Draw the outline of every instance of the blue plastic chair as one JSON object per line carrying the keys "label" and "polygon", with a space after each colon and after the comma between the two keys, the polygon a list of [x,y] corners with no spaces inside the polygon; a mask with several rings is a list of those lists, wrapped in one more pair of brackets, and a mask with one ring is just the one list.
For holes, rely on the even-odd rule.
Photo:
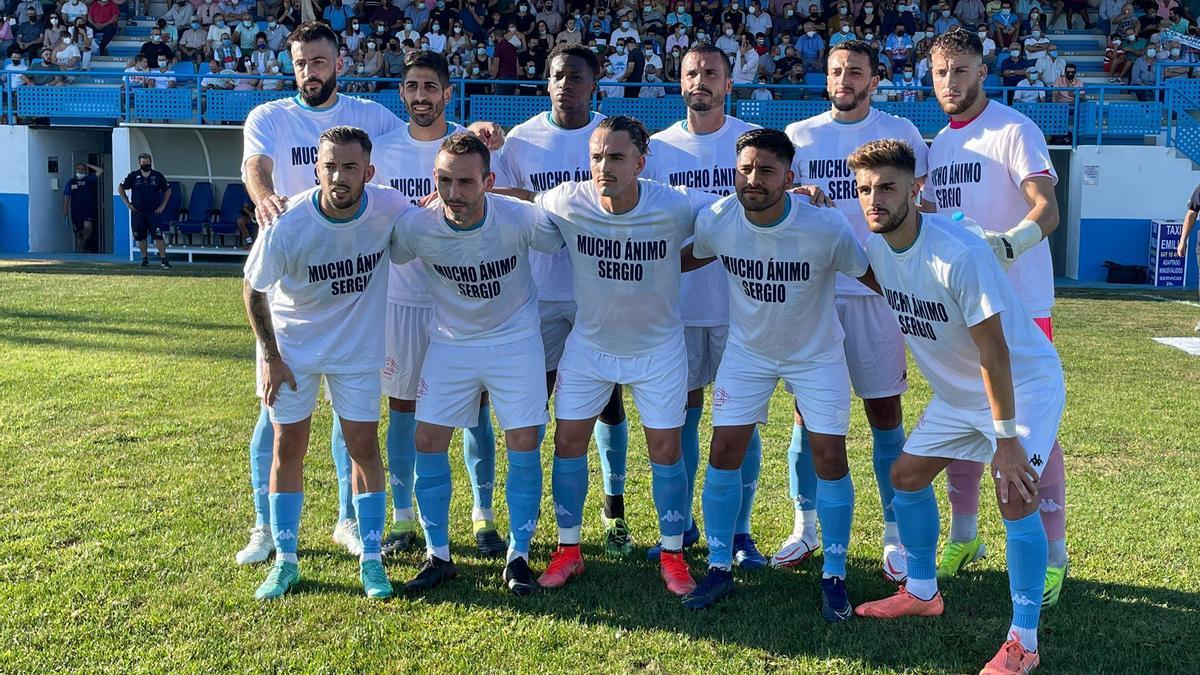
{"label": "blue plastic chair", "polygon": [[192,245],[192,237],[196,234],[204,234],[207,226],[212,216],[212,209],[214,201],[212,184],[206,181],[201,181],[193,185],[187,207],[179,210],[177,219],[170,222],[170,226],[173,233],[173,243],[177,244],[179,235],[186,235],[187,245]]}
{"label": "blue plastic chair", "polygon": [[[170,195],[162,214],[155,217],[155,219],[160,228],[164,230],[172,230],[171,226],[183,205],[183,189],[180,181],[168,181],[168,186],[170,190]],[[174,238],[174,232],[171,231],[167,233]]]}
{"label": "blue plastic chair", "polygon": [[250,201],[244,185],[240,183],[231,183],[223,191],[220,210],[213,212],[216,214],[209,226],[210,238],[210,244],[213,237],[219,237],[219,246],[225,246],[225,236],[232,236],[236,237],[239,233],[237,227],[237,221],[242,211],[243,206]]}

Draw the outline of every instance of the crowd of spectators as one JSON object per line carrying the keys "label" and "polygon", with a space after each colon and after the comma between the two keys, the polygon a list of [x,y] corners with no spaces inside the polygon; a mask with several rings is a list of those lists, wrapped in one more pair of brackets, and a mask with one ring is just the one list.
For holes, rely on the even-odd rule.
{"label": "crowd of spectators", "polygon": [[[679,78],[683,52],[695,40],[711,40],[730,60],[737,97],[762,98],[800,96],[785,89],[769,92],[752,84],[803,84],[808,73],[822,73],[828,48],[851,38],[865,41],[880,53],[879,77],[886,88],[877,94],[882,99],[917,100],[924,96],[919,87],[930,85],[929,52],[933,38],[957,26],[976,31],[983,42],[987,67],[1006,86],[1031,90],[1017,93],[1018,100],[1058,100],[1071,92],[1044,92],[1038,87],[1080,87],[1078,67],[1063,56],[1046,31],[1052,27],[1094,28],[1091,15],[1110,38],[1104,52],[1104,69],[1113,82],[1154,84],[1159,63],[1166,77],[1188,77],[1200,68],[1200,52],[1172,39],[1173,32],[1196,36],[1196,18],[1175,0],[794,0],[299,0],[171,0],[135,59],[127,66],[126,86],[175,87],[174,68],[178,62],[194,62],[206,88],[275,89],[290,87],[291,62],[284,43],[292,27],[313,18],[327,22],[342,38],[343,71],[348,91],[374,91],[380,77],[400,77],[406,51],[427,48],[447,55],[453,76],[468,79],[467,93],[542,93],[548,52],[558,41],[587,45],[602,58],[601,93],[606,96],[662,97]],[[0,0],[5,5],[0,40],[14,84],[69,84],[69,77],[48,75],[47,70],[87,70],[94,56],[105,54],[120,22],[124,0],[60,0],[56,6],[35,0]]]}

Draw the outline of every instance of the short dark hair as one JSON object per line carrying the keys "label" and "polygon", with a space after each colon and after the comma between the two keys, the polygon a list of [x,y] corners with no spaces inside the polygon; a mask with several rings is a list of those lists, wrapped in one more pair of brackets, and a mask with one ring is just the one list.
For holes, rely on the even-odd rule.
{"label": "short dark hair", "polygon": [[485,143],[476,135],[470,132],[458,132],[446,138],[439,148],[439,152],[445,152],[450,155],[461,156],[473,154],[479,155],[482,163],[484,176],[491,172],[490,167],[490,153]]}
{"label": "short dark hair", "polygon": [[957,26],[935,38],[930,49],[930,53],[938,51],[951,55],[965,54],[983,57],[983,45],[976,33],[965,30],[961,26]]}
{"label": "short dark hair", "polygon": [[334,145],[345,145],[353,143],[358,143],[366,154],[370,155],[372,148],[372,143],[368,134],[363,129],[345,125],[328,128],[319,136],[319,142],[328,142]]}
{"label": "short dark hair", "polygon": [[735,145],[735,151],[738,155],[746,147],[769,151],[779,157],[790,168],[795,156],[795,146],[784,132],[773,129],[761,128],[745,132],[737,138]]}
{"label": "short dark hair", "polygon": [[830,57],[834,53],[840,51],[845,51],[866,56],[869,60],[872,74],[878,69],[879,59],[878,52],[872,48],[868,43],[862,40],[854,39],[842,42],[830,48],[828,54]]}
{"label": "short dark hair", "polygon": [[423,49],[410,52],[406,56],[404,61],[405,77],[407,77],[407,72],[413,68],[423,68],[431,70],[435,73],[444,88],[450,85],[450,76],[447,58],[440,53]]}
{"label": "short dark hair", "polygon": [[869,142],[861,146],[851,153],[847,160],[848,167],[854,171],[864,169],[895,168],[915,175],[916,162],[913,148],[906,142],[895,139],[883,139]]}
{"label": "short dark hair", "polygon": [[628,134],[641,155],[648,155],[649,132],[643,123],[635,118],[623,115],[608,117],[601,121],[596,129],[606,129],[612,132],[624,131]]}
{"label": "short dark hair", "polygon": [[693,42],[682,56],[680,64],[690,55],[695,54],[697,55],[710,54],[718,56],[720,61],[725,65],[726,77],[731,77],[732,71],[732,67],[724,52],[718,48],[710,41],[706,39]]}
{"label": "short dark hair", "polygon": [[320,41],[328,41],[336,52],[339,46],[338,37],[328,25],[317,21],[311,21],[299,25],[287,38],[288,47],[294,43],[310,43]]}
{"label": "short dark hair", "polygon": [[550,50],[546,58],[546,63],[549,64],[553,62],[556,57],[563,56],[575,57],[582,60],[590,71],[594,79],[597,77],[600,70],[600,63],[598,55],[589,48],[579,44],[571,44],[564,42],[558,44]]}

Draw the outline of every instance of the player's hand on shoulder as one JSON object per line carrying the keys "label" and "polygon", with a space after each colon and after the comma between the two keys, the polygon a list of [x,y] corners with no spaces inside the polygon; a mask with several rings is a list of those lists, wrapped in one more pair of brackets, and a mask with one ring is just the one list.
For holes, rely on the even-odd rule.
{"label": "player's hand on shoulder", "polygon": [[478,136],[485,144],[490,152],[495,152],[499,150],[503,147],[505,140],[505,136],[503,128],[499,125],[493,122],[485,121],[477,121],[468,126],[468,130]]}
{"label": "player's hand on shoulder", "polygon": [[1027,460],[1026,453],[1018,438],[996,438],[996,450],[992,463],[994,475],[998,483],[1001,502],[1006,504],[1012,502],[1017,494],[1026,503],[1032,503],[1037,493],[1038,475]]}
{"label": "player's hand on shoulder", "polygon": [[288,197],[281,195],[271,195],[256,206],[255,211],[256,220],[260,225],[265,226],[273,224],[276,219],[286,211]]}
{"label": "player's hand on shoulder", "polygon": [[790,192],[809,197],[810,204],[820,207],[833,208],[836,206],[835,202],[830,198],[816,185],[800,185],[792,188]]}

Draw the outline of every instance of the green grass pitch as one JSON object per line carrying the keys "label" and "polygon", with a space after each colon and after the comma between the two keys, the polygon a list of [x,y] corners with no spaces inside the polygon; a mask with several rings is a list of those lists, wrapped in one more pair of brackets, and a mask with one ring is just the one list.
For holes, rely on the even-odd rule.
{"label": "green grass pitch", "polygon": [[[233,565],[253,518],[247,475],[247,442],[257,412],[252,373],[253,340],[242,311],[236,268],[185,266],[166,274],[119,266],[0,262],[0,672],[130,671],[745,672],[975,672],[997,650],[1009,620],[1002,524],[986,498],[980,526],[992,554],[962,577],[943,584],[947,610],[941,619],[827,626],[819,617],[818,566],[738,575],[740,586],[733,598],[702,614],[683,609],[640,555],[656,537],[643,439],[632,433],[628,506],[639,557],[618,563],[600,556],[598,462],[593,458],[584,543],[588,572],[561,591],[513,599],[500,583],[500,563],[475,557],[469,527],[470,493],[455,449],[452,542],[461,570],[459,579],[421,598],[375,603],[361,597],[357,564],[330,540],[336,508],[327,405],[318,409],[309,458],[300,556],[305,581],[294,595],[269,605],[252,598],[267,568]],[[1067,375],[1068,405],[1061,436],[1067,459],[1071,572],[1059,606],[1044,614],[1041,642],[1044,672],[1194,672],[1200,604],[1200,360],[1149,341],[1152,336],[1190,334],[1198,308],[1124,293],[1061,292],[1055,326]],[[849,440],[857,503],[849,571],[851,601],[874,599],[892,591],[879,572],[880,510],[869,457],[870,437],[857,402]],[[788,402],[780,389],[764,434],[764,462],[753,528],[763,550],[771,553],[792,527],[784,458],[791,427]],[[531,562],[542,570],[554,541],[548,451],[543,450],[546,473],[543,512]],[[930,391],[912,369],[912,387],[904,400],[910,429]],[[407,557],[387,563],[393,582],[413,575],[418,559]],[[496,504],[504,527],[501,453]],[[702,550],[689,554],[695,573],[703,569]]]}

